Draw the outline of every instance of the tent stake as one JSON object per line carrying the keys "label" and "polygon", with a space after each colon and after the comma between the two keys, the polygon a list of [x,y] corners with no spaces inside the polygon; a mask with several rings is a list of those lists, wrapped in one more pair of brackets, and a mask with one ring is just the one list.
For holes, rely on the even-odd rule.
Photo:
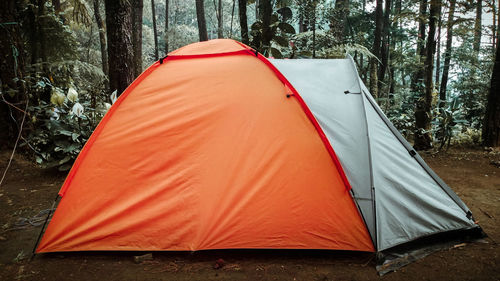
{"label": "tent stake", "polygon": [[30,261],[33,260],[36,254],[36,249],[44,232],[44,230],[49,219],[55,206],[58,199],[59,199],[59,195],[58,193],[49,211],[42,227],[39,234],[34,247],[32,251],[32,255],[31,256]]}

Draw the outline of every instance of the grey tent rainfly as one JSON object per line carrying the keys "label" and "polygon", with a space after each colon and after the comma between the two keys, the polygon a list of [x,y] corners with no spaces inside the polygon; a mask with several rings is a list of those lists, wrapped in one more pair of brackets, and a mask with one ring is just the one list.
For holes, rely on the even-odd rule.
{"label": "grey tent rainfly", "polygon": [[[270,60],[298,91],[318,121],[337,154],[352,187],[351,192],[368,229],[377,252],[382,253],[400,245],[434,234],[463,230],[474,234],[483,232],[475,222],[469,209],[463,202],[426,163],[386,117],[359,77],[353,59],[349,56],[344,59],[335,59],[315,60],[311,59],[291,60]],[[382,271],[387,269],[380,266]]]}
{"label": "grey tent rainfly", "polygon": [[106,114],[82,150],[59,193],[59,204],[36,249],[37,253],[69,251],[189,251],[223,249],[313,249],[367,251],[376,253],[379,274],[386,273],[450,244],[485,236],[468,207],[429,167],[386,117],[359,77],[353,59],[325,59],[269,60],[247,45],[229,39],[216,39],[192,44],[171,52],[144,71],[123,93]]}

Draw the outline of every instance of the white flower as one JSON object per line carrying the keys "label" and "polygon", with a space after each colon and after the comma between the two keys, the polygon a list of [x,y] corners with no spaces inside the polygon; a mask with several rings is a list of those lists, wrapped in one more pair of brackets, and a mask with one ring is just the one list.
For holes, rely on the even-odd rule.
{"label": "white flower", "polygon": [[50,100],[52,104],[60,106],[64,103],[65,98],[65,95],[58,90],[60,89],[53,88]]}
{"label": "white flower", "polygon": [[60,110],[57,108],[53,108],[52,111],[51,115],[50,120],[59,120],[60,116]]}
{"label": "white flower", "polygon": [[78,99],[78,94],[76,90],[72,87],[71,86],[68,90],[68,92],[66,96],[67,96],[68,100],[70,100],[72,102],[76,102]]}
{"label": "white flower", "polygon": [[77,116],[78,117],[80,117],[83,113],[84,112],[84,108],[81,104],[77,102],[78,103],[75,103],[72,109],[71,113]]}
{"label": "white flower", "polygon": [[114,90],[110,96],[111,102],[111,104],[114,104],[117,99],[117,90],[116,90],[115,91]]}

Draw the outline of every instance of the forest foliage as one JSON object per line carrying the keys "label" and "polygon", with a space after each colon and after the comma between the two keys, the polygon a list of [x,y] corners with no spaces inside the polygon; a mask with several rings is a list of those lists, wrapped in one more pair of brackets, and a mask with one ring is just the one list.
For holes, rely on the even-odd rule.
{"label": "forest foliage", "polygon": [[[405,137],[413,141],[417,149],[443,149],[452,144],[482,144],[481,132],[496,135],[487,145],[497,145],[500,123],[498,94],[494,95],[494,69],[498,40],[498,2],[494,0],[281,0],[192,0],[188,1],[174,0],[4,0],[0,6],[0,49],[2,53],[2,70],[0,100],[1,137],[5,143],[12,144],[19,135],[19,143],[41,166],[68,169],[103,116],[123,90],[139,73],[168,52],[193,42],[218,38],[231,38],[244,42],[268,57],[297,59],[304,58],[342,58],[349,54],[353,57],[361,77],[389,118]],[[130,60],[132,66],[119,64]]]}

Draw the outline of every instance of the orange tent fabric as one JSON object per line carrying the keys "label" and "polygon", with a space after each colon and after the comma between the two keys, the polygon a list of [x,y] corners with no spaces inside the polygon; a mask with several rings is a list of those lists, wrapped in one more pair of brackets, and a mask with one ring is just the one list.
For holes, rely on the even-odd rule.
{"label": "orange tent fabric", "polygon": [[349,193],[349,187],[339,163],[316,121],[298,95],[285,78],[262,57],[246,46],[232,40],[215,40],[190,45],[173,52],[165,59],[152,65],[124,92],[103,119],[82,151],[60,191],[60,202],[36,252],[115,250],[134,250],[147,251],[243,248],[330,249],[375,251],[370,236]]}

